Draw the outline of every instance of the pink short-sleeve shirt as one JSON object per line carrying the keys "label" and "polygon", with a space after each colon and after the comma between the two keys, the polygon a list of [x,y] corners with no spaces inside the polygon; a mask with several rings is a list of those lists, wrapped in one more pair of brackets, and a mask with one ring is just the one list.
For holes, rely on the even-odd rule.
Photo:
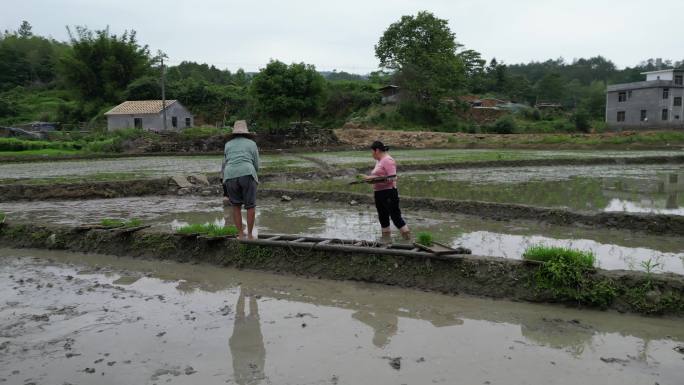
{"label": "pink short-sleeve shirt", "polygon": [[[376,165],[371,174],[373,176],[389,176],[396,175],[396,162],[391,156],[387,155],[380,160],[376,162]],[[396,188],[397,186],[396,179],[388,181],[376,183],[373,185],[375,191],[379,191]]]}

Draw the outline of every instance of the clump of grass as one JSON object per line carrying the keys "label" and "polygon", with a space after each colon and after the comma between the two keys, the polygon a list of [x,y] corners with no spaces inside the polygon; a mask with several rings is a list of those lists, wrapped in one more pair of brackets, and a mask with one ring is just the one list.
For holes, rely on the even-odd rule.
{"label": "clump of grass", "polygon": [[111,228],[128,228],[137,227],[142,225],[142,220],[134,218],[127,221],[122,220],[118,219],[105,218],[100,221],[100,225],[104,227]]}
{"label": "clump of grass", "polygon": [[238,231],[236,227],[232,225],[230,226],[221,226],[214,224],[190,224],[184,226],[177,230],[177,233],[182,234],[190,235],[191,234],[198,234],[205,235],[210,237],[227,236],[234,236],[238,234]]}
{"label": "clump of grass", "polygon": [[552,247],[541,245],[529,247],[523,254],[523,259],[544,262],[532,275],[535,286],[541,290],[546,290],[552,293],[556,299],[566,301],[573,301],[584,304],[605,308],[612,302],[616,295],[615,283],[608,279],[596,279],[592,275],[595,262],[595,255],[591,252],[558,247]]}
{"label": "clump of grass", "polygon": [[417,234],[416,238],[416,242],[421,245],[428,247],[431,247],[434,243],[433,235],[431,233],[427,232],[421,232]]}
{"label": "clump of grass", "polygon": [[6,218],[6,214],[4,212],[0,211],[0,223],[4,222],[5,218]]}

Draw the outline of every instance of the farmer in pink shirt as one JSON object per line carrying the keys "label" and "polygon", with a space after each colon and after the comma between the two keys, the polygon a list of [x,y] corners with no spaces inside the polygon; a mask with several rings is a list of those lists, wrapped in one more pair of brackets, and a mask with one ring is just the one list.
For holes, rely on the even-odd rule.
{"label": "farmer in pink shirt", "polygon": [[389,148],[379,141],[376,141],[371,145],[372,155],[376,161],[376,165],[372,173],[364,178],[369,181],[379,177],[386,178],[373,182],[375,202],[382,231],[382,236],[387,236],[391,233],[390,224],[390,218],[405,239],[410,239],[410,231],[401,214],[396,179],[396,161],[388,154]]}

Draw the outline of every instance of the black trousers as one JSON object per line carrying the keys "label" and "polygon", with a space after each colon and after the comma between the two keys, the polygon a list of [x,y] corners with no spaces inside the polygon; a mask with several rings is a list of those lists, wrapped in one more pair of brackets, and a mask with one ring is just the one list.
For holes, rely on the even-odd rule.
{"label": "black trousers", "polygon": [[388,190],[375,191],[374,197],[379,220],[382,228],[386,228],[390,226],[390,218],[398,229],[403,227],[407,224],[402,217],[399,204],[399,197],[397,188],[387,189]]}

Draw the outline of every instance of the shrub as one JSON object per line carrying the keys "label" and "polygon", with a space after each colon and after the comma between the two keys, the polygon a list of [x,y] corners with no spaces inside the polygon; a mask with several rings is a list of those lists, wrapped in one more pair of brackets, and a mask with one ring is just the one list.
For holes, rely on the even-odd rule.
{"label": "shrub", "polygon": [[417,234],[416,242],[421,245],[428,247],[430,247],[433,245],[434,241],[432,234],[428,232],[421,232]]}
{"label": "shrub", "polygon": [[518,129],[517,124],[511,115],[507,115],[498,119],[494,124],[486,126],[485,127],[486,132],[500,134],[511,134],[515,133]]}
{"label": "shrub", "polygon": [[571,120],[574,124],[576,129],[581,132],[588,133],[591,131],[591,125],[589,115],[586,111],[580,109],[575,112],[571,118]]}

